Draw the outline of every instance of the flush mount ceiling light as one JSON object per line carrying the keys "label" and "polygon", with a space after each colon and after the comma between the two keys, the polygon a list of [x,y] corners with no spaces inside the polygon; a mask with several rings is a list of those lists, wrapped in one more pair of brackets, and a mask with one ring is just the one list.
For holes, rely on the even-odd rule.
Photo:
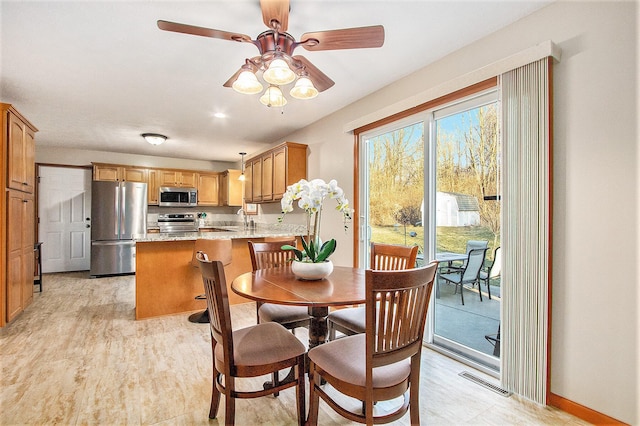
{"label": "flush mount ceiling light", "polygon": [[149,143],[153,145],[159,145],[165,142],[167,138],[168,137],[160,134],[150,133],[143,133],[141,136]]}
{"label": "flush mount ceiling light", "polygon": [[261,33],[253,41],[249,35],[161,20],[156,21],[160,30],[253,44],[259,49],[259,55],[245,60],[245,64],[222,86],[231,87],[241,94],[256,94],[264,91],[264,86],[258,78],[260,74],[267,87],[259,101],[267,106],[282,106],[286,104],[282,88],[298,79],[288,94],[297,99],[312,99],[335,84],[332,80],[304,57],[300,55],[292,56],[298,45],[309,51],[373,48],[381,47],[384,43],[384,28],[380,25],[304,33],[297,42],[287,31],[290,7],[289,0],[260,0],[263,22],[269,29]]}

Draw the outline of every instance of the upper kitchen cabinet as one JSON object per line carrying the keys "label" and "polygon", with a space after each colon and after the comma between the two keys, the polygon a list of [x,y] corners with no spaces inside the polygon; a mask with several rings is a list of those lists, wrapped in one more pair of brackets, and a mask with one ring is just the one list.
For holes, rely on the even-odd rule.
{"label": "upper kitchen cabinet", "polygon": [[38,130],[16,110],[9,104],[1,104],[2,116],[3,145],[7,151],[7,164],[7,178],[6,187],[29,193],[34,193],[35,171],[35,134]]}
{"label": "upper kitchen cabinet", "polygon": [[159,186],[182,187],[186,187],[197,188],[197,174],[195,171],[181,170],[164,170],[160,169],[157,170],[159,182]]}
{"label": "upper kitchen cabinet", "polygon": [[244,189],[244,198],[245,202],[252,202],[253,198],[253,185],[252,187],[253,179],[253,169],[251,161],[245,161],[244,172],[245,179],[243,183]]}
{"label": "upper kitchen cabinet", "polygon": [[251,160],[252,176],[251,184],[252,188],[252,200],[254,203],[258,202],[262,202],[262,176],[262,156]]}
{"label": "upper kitchen cabinet", "polygon": [[106,181],[123,181],[147,183],[148,179],[147,175],[148,173],[147,168],[112,164],[97,163],[93,163],[93,180]]}
{"label": "upper kitchen cabinet", "polygon": [[[247,202],[259,203],[277,201],[281,200],[288,186],[300,180],[307,178],[307,145],[290,142],[286,142],[266,152],[248,160],[247,163],[253,174],[249,176],[246,168],[247,183],[251,178],[251,184],[245,183],[245,198]],[[246,185],[250,186],[251,190],[247,190]]]}
{"label": "upper kitchen cabinet", "polygon": [[241,174],[241,170],[227,170],[220,174],[220,205],[225,206],[242,206],[243,192],[243,182],[239,179]]}
{"label": "upper kitchen cabinet", "polygon": [[148,195],[148,205],[158,205],[159,201],[159,194],[158,175],[158,171],[154,169],[149,169],[147,177],[148,179],[147,184],[148,182],[148,187],[147,191]]}
{"label": "upper kitchen cabinet", "polygon": [[200,206],[217,206],[220,204],[219,199],[220,177],[220,173],[198,173],[198,182],[197,189],[198,193],[197,204]]}

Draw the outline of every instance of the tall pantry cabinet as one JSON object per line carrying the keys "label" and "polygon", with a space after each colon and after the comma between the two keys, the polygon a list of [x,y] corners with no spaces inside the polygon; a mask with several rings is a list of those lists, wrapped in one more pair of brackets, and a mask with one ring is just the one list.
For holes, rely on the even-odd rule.
{"label": "tall pantry cabinet", "polygon": [[3,264],[0,268],[0,327],[11,321],[33,301],[34,251],[35,233],[35,200],[34,196],[35,184],[35,134],[38,130],[10,104],[0,103],[2,138],[2,153],[0,157],[0,187],[4,191],[2,204],[0,208],[0,260]]}

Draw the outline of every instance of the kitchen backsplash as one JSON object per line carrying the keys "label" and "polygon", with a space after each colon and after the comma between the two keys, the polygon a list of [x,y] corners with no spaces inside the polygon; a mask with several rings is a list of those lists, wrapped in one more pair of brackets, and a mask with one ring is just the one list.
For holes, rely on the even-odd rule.
{"label": "kitchen backsplash", "polygon": [[[171,208],[155,206],[148,206],[147,225],[149,229],[157,228],[157,224],[158,214],[179,213],[192,213],[194,214],[205,213],[204,222],[204,227],[219,226],[231,226],[242,225],[243,219],[238,207],[209,207],[181,208]],[[301,230],[306,231],[306,217],[303,211],[288,213],[286,219],[283,223],[279,223],[278,219],[281,215],[280,203],[259,204],[257,209],[258,213],[247,216],[248,221],[253,220],[256,226],[263,228],[276,230],[281,229],[285,229],[293,231]]]}

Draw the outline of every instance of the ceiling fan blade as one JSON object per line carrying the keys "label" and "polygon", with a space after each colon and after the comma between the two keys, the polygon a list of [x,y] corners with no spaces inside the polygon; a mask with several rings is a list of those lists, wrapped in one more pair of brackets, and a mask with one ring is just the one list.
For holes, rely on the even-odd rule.
{"label": "ceiling fan blade", "polygon": [[[289,0],[260,0],[260,3],[263,17],[263,21],[267,27],[281,31],[286,33],[288,26],[289,11],[290,9]],[[272,21],[277,21],[278,25],[272,24]]]}
{"label": "ceiling fan blade", "polygon": [[[380,25],[373,26],[333,30],[306,33],[301,36],[299,44],[303,46],[306,50],[315,51],[366,48],[374,48],[381,47],[384,43],[384,27]],[[316,43],[309,40],[318,40]]]}
{"label": "ceiling fan blade", "polygon": [[322,92],[332,87],[336,83],[332,80],[309,61],[304,57],[300,55],[297,55],[292,58],[301,63],[308,74],[309,77],[318,91]]}
{"label": "ceiling fan blade", "polygon": [[169,31],[187,34],[233,41],[252,43],[252,39],[248,36],[243,34],[235,33],[219,30],[178,23],[161,20],[157,20],[157,24],[158,28],[165,31]]}

